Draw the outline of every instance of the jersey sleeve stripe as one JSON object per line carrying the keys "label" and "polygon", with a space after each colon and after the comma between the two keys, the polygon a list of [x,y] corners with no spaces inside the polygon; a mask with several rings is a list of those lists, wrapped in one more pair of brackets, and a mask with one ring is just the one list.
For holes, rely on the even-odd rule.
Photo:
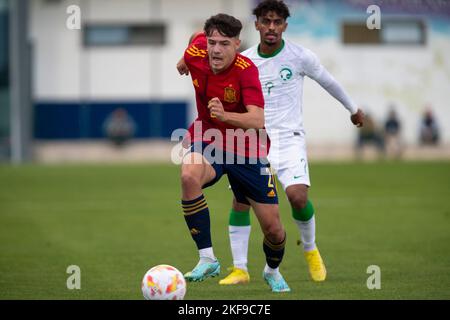
{"label": "jersey sleeve stripe", "polygon": [[237,57],[237,62],[239,62],[243,65],[247,67],[250,66],[250,63],[246,62],[245,60],[240,57]]}
{"label": "jersey sleeve stripe", "polygon": [[185,51],[190,55],[195,57],[197,56],[201,57],[205,57],[206,55],[207,54],[203,54],[199,52],[196,52],[192,51],[190,48]]}
{"label": "jersey sleeve stripe", "polygon": [[192,44],[191,49],[197,51],[201,53],[206,54],[206,50],[201,49],[197,48],[194,44],[193,46]]}
{"label": "jersey sleeve stripe", "polygon": [[250,65],[247,65],[247,66],[238,61],[237,62],[236,60],[235,65],[243,69],[245,69]]}

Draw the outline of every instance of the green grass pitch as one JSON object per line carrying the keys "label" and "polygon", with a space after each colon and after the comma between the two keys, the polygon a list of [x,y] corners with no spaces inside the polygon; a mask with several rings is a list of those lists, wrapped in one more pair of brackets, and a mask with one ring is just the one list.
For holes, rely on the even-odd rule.
{"label": "green grass pitch", "polygon": [[[141,299],[140,282],[147,269],[158,264],[171,264],[185,273],[197,263],[197,251],[184,222],[180,205],[179,168],[173,165],[8,166],[3,164],[0,168],[0,299]],[[310,197],[316,207],[317,241],[328,270],[328,279],[323,283],[313,283],[309,278],[302,252],[297,244],[299,236],[284,194],[280,193],[281,216],[288,235],[285,256],[281,270],[292,289],[292,293],[272,294],[260,276],[264,263],[261,231],[253,214],[249,262],[251,281],[249,285],[225,287],[218,285],[218,277],[199,283],[188,283],[186,299],[450,299],[450,162],[403,163],[386,162],[367,164],[313,163],[310,167],[312,182]],[[226,268],[232,264],[227,231],[228,214],[232,196],[225,176],[220,182],[205,192],[211,213],[214,250],[222,265],[221,277],[227,274]],[[81,290],[67,290],[68,265],[78,265],[81,269]],[[369,265],[378,265],[381,270],[381,289],[369,290],[366,285]]]}

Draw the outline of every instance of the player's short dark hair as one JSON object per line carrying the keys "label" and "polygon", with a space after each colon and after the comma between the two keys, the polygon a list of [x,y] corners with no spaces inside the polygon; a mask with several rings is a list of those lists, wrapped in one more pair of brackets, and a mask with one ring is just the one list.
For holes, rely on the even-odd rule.
{"label": "player's short dark hair", "polygon": [[257,7],[253,10],[253,14],[258,18],[263,16],[267,14],[268,12],[272,11],[274,12],[285,20],[290,16],[289,8],[287,6],[283,1],[273,0],[263,0],[265,1],[260,2]]}
{"label": "player's short dark hair", "polygon": [[239,20],[232,16],[225,14],[222,13],[212,16],[205,22],[204,29],[206,35],[211,36],[215,29],[222,35],[228,37],[234,37],[238,38],[242,29],[242,24]]}

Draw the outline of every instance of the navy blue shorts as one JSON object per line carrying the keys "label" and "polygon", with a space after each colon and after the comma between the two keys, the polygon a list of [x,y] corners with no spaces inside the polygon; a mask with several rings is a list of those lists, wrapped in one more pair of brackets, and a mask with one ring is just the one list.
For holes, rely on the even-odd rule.
{"label": "navy blue shorts", "polygon": [[211,145],[201,142],[196,142],[191,145],[191,152],[201,153],[208,161],[212,166],[215,171],[216,175],[214,179],[203,186],[205,188],[214,185],[225,174],[226,174],[235,197],[239,203],[250,204],[248,198],[258,203],[273,204],[278,204],[278,199],[275,178],[271,171],[269,161],[261,161],[261,159],[248,158],[240,157],[234,154],[215,148]]}

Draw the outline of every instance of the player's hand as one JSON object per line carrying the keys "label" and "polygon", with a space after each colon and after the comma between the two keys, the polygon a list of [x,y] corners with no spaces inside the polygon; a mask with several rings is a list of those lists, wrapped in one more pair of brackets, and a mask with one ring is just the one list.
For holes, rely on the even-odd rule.
{"label": "player's hand", "polygon": [[184,75],[183,74],[187,76],[189,75],[189,70],[185,62],[184,58],[181,58],[177,64],[176,67],[180,75]]}
{"label": "player's hand", "polygon": [[223,107],[222,103],[219,98],[215,97],[208,102],[208,109],[210,110],[210,114],[212,118],[216,118],[221,121],[224,122],[226,121],[226,113]]}
{"label": "player's hand", "polygon": [[183,138],[182,142],[182,146],[183,148],[188,149],[190,146],[192,142],[190,133],[188,132],[184,138]]}
{"label": "player's hand", "polygon": [[358,109],[356,113],[352,115],[351,114],[351,119],[352,123],[358,127],[362,127],[364,122],[364,114],[362,110],[360,109]]}

